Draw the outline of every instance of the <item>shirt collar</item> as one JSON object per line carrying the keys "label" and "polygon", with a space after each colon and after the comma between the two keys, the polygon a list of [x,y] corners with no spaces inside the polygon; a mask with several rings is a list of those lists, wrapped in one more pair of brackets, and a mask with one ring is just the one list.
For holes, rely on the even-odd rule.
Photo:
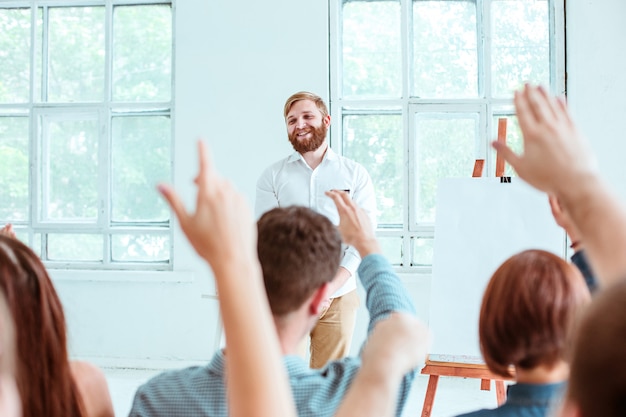
{"label": "shirt collar", "polygon": [[539,405],[547,406],[558,401],[565,391],[566,386],[566,382],[557,382],[559,383],[543,384],[534,384],[518,383],[508,386],[506,404]]}
{"label": "shirt collar", "polygon": [[[322,160],[322,164],[327,158],[330,161],[337,160],[338,156],[332,149],[329,144]],[[289,163],[298,161],[302,160],[304,163],[304,159],[300,153],[296,151],[294,151],[288,158]]]}

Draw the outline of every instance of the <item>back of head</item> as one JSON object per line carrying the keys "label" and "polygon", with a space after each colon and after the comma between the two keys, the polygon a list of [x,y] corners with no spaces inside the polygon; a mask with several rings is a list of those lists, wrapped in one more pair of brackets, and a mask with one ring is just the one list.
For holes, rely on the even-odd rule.
{"label": "back of head", "polygon": [[275,208],[265,213],[258,221],[258,236],[257,247],[270,307],[274,315],[281,316],[296,310],[319,288],[325,283],[331,282],[338,270],[341,256],[341,238],[337,229],[328,218],[306,207],[291,206],[284,208]]}
{"label": "back of head", "polygon": [[577,269],[552,253],[540,250],[526,250],[507,259],[496,271],[489,282],[484,295],[480,312],[479,327],[480,344],[484,360],[491,371],[498,375],[512,377],[508,368],[512,365],[522,369],[529,370],[541,365],[550,367],[565,359],[580,309],[590,301],[590,295],[583,278]]}
{"label": "back of head", "polygon": [[0,235],[0,289],[4,295],[15,324],[17,353],[16,362],[17,383],[22,401],[23,417],[31,417],[48,415],[81,416],[74,382],[71,376],[68,358],[65,321],[61,303],[43,264],[32,250],[15,238]]}
{"label": "back of head", "polygon": [[328,109],[325,103],[321,97],[311,92],[302,91],[294,94],[288,98],[284,106],[284,118],[286,119],[289,112],[294,104],[295,103],[302,100],[309,100],[313,101],[318,109],[321,113],[323,118],[329,115]]}
{"label": "back of head", "polygon": [[570,372],[570,379],[567,398],[579,408],[582,417],[618,417],[626,416],[626,280],[605,288],[595,295],[591,304],[585,313],[576,334]]}

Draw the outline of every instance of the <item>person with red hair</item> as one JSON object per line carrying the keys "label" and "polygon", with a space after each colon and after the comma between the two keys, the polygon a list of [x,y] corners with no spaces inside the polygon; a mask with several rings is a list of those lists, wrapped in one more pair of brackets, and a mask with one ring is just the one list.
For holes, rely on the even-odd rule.
{"label": "person with red hair", "polygon": [[66,417],[108,417],[114,415],[113,408],[106,381],[102,372],[94,366],[84,362],[70,362],[68,356],[66,326],[62,305],[45,268],[41,261],[33,251],[20,241],[8,234],[0,233],[0,292],[6,299],[9,311],[15,323],[15,341],[17,353],[15,357],[15,371],[23,417],[61,416]]}
{"label": "person with red hair", "polygon": [[583,277],[575,267],[556,255],[542,250],[526,250],[509,258],[496,270],[488,284],[484,294],[479,317],[479,338],[482,355],[489,370],[497,375],[510,378],[514,377],[517,383],[508,387],[507,401],[494,410],[481,410],[463,415],[467,417],[484,416],[544,417],[554,410],[562,398],[569,373],[568,348],[572,340],[576,324],[582,311],[590,301],[590,293]]}

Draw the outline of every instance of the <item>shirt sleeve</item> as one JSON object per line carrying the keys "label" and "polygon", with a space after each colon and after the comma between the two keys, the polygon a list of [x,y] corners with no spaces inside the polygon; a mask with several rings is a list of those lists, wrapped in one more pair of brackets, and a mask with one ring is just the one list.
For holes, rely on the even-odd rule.
{"label": "shirt sleeve", "polygon": [[574,253],[571,258],[572,263],[577,267],[583,276],[588,287],[590,292],[593,293],[596,289],[598,284],[595,276],[587,260],[584,250],[581,250]]}
{"label": "shirt sleeve", "polygon": [[405,312],[415,315],[416,311],[413,303],[389,261],[382,254],[370,254],[363,259],[358,269],[358,274],[366,293],[366,304],[370,317],[368,332],[372,330],[376,322],[393,312]]}
{"label": "shirt sleeve", "polygon": [[256,188],[255,207],[255,218],[260,218],[262,214],[274,208],[280,206],[275,191],[273,181],[273,176],[271,170],[268,169],[262,173],[257,182]]}
{"label": "shirt sleeve", "polygon": [[[416,311],[413,303],[392,266],[384,256],[379,254],[370,254],[363,259],[358,269],[359,277],[366,292],[366,303],[370,316],[368,335],[378,321],[393,312],[403,312],[416,315]],[[396,416],[402,415],[402,411],[410,393],[412,384],[417,373],[416,368],[404,375],[399,391]]]}

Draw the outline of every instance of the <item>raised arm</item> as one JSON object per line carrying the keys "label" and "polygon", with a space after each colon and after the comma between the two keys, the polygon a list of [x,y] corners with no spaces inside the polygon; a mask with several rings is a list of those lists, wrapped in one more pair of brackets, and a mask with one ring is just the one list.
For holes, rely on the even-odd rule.
{"label": "raised arm", "polygon": [[550,96],[542,87],[526,86],[522,91],[516,92],[514,100],[520,127],[523,135],[524,154],[518,155],[505,145],[497,142],[492,143],[494,147],[516,171],[520,177],[533,186],[557,197],[563,208],[569,213],[573,224],[585,243],[585,248],[593,269],[596,273],[601,284],[607,284],[626,277],[626,213],[618,200],[599,176],[594,159],[586,141],[577,129],[569,115],[564,101]]}
{"label": "raised arm", "polygon": [[282,361],[277,337],[266,296],[256,250],[256,226],[251,212],[242,195],[237,192],[229,182],[219,176],[212,166],[203,143],[199,142],[199,172],[195,182],[198,188],[195,212],[188,213],[177,193],[169,186],[161,184],[159,190],[172,208],[185,234],[196,251],[212,267],[220,300],[220,310],[222,315],[226,340],[226,347],[228,403],[231,416],[296,416],[295,408]]}
{"label": "raised arm", "polygon": [[337,412],[336,417],[391,417],[395,415],[398,395],[403,376],[424,362],[429,348],[431,339],[427,327],[412,315],[400,313],[394,313],[376,324],[362,352],[362,365]]}

